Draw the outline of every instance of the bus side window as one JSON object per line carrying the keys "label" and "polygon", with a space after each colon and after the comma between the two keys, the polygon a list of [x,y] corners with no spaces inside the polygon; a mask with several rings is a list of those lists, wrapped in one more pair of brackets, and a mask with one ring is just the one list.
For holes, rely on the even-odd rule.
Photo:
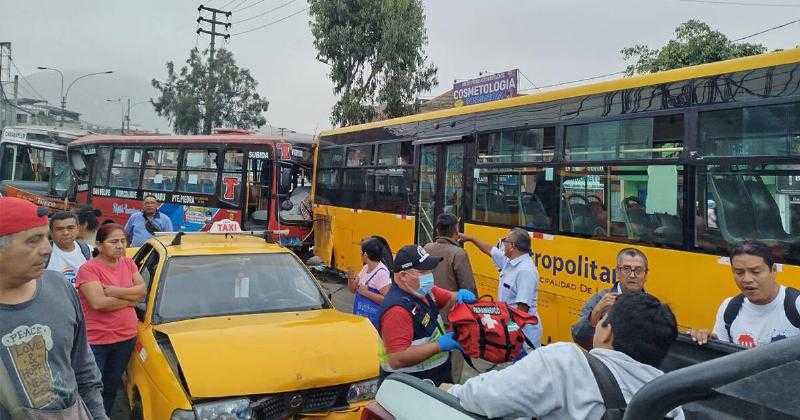
{"label": "bus side window", "polygon": [[552,168],[493,168],[489,169],[480,169],[479,175],[475,182],[475,189],[472,220],[511,226],[523,226],[530,230],[543,231],[549,231],[554,228],[555,208],[555,187]]}
{"label": "bus side window", "polygon": [[104,187],[108,185],[108,181],[111,147],[99,147],[97,153],[93,169],[94,173],[93,182],[94,186],[99,187]]}
{"label": "bus side window", "polygon": [[183,165],[180,176],[180,184],[178,190],[182,192],[206,194],[214,194],[216,190],[217,170],[217,152],[213,150],[185,150],[184,155]]}
{"label": "bus side window", "polygon": [[683,167],[673,165],[660,165],[565,168],[561,170],[561,231],[595,237],[616,237],[621,239],[649,244],[680,246],[683,242],[683,202]]}

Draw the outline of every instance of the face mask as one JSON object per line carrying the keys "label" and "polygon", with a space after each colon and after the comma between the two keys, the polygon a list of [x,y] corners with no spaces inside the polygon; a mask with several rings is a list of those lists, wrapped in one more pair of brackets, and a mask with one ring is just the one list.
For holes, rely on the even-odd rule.
{"label": "face mask", "polygon": [[419,279],[420,285],[417,292],[422,295],[427,295],[431,291],[434,284],[434,278],[432,273],[428,273],[420,276]]}

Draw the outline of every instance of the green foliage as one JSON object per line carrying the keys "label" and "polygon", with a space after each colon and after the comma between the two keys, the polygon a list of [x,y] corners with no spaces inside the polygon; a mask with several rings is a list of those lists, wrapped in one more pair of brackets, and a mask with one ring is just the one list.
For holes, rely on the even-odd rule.
{"label": "green foliage", "polygon": [[660,49],[651,49],[647,46],[638,44],[620,51],[626,62],[633,60],[633,64],[627,66],[626,71],[629,76],[635,73],[650,73],[678,68],[764,53],[766,49],[763,45],[746,43],[735,43],[722,33],[711,29],[706,23],[693,19],[679,25],[675,30],[676,37]]}
{"label": "green foliage", "polygon": [[437,69],[434,64],[428,63],[424,48],[427,43],[424,11],[420,0],[309,0],[312,32],[318,60],[330,66],[330,77],[334,84],[334,93],[340,96],[332,111],[331,122],[335,125],[350,125],[372,121],[376,116],[376,106],[383,106],[385,116],[390,118],[414,113],[419,108],[416,99],[419,93],[428,91],[438,84],[436,77]]}
{"label": "green foliage", "polygon": [[[222,126],[247,129],[266,125],[266,120],[262,113],[268,110],[269,101],[259,95],[256,91],[258,83],[252,76],[249,70],[237,66],[231,52],[221,49],[216,51],[214,61],[214,80],[209,80],[208,65],[205,59],[209,51],[205,50],[202,55],[198,49],[193,48],[185,65],[177,73],[173,61],[166,62],[167,76],[164,82],[152,79],[152,86],[161,93],[159,98],[151,100],[157,114],[168,119],[176,134],[210,134],[210,128]],[[206,107],[207,93],[211,93],[210,107]]]}

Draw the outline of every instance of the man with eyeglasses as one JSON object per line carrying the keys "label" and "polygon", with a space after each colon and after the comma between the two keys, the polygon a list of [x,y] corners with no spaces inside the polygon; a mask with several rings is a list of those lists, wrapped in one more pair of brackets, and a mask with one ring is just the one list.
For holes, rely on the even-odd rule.
{"label": "man with eyeglasses", "polygon": [[596,325],[607,311],[614,303],[619,295],[626,293],[643,293],[648,271],[648,263],[647,258],[643,252],[635,248],[624,248],[617,254],[616,279],[611,288],[602,290],[591,296],[581,309],[577,322],[571,327],[573,341],[589,351],[592,347],[592,339]]}
{"label": "man with eyeglasses", "polygon": [[75,277],[81,265],[82,265],[91,258],[91,250],[89,246],[76,240],[79,230],[76,216],[72,212],[60,211],[51,216],[49,223],[51,239],[53,239],[52,246],[52,251],[50,255],[49,260],[46,264],[46,270],[56,271],[63,274],[66,279],[74,286]]}

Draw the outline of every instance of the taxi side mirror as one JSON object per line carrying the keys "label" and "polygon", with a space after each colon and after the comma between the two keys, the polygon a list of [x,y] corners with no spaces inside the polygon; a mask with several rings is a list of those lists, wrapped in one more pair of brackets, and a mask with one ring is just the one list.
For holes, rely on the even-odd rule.
{"label": "taxi side mirror", "polygon": [[134,310],[139,321],[144,321],[146,309],[146,304],[143,302],[135,303]]}

